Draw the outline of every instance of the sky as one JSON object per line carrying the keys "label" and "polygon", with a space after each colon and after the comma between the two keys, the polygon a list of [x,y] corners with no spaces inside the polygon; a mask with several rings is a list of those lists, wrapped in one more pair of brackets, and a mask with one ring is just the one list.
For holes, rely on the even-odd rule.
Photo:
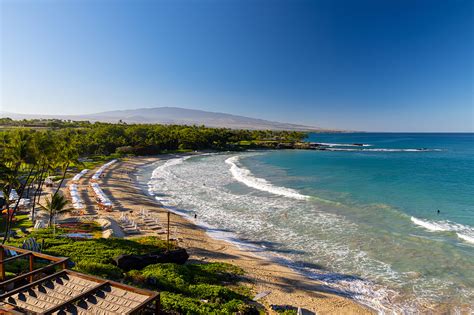
{"label": "sky", "polygon": [[386,131],[474,131],[474,0],[359,0],[355,1],[329,0],[189,0],[152,1],[137,0],[0,0],[0,110],[18,113],[65,114],[84,114],[111,110],[149,107],[172,106],[221,112],[278,121],[349,130]]}

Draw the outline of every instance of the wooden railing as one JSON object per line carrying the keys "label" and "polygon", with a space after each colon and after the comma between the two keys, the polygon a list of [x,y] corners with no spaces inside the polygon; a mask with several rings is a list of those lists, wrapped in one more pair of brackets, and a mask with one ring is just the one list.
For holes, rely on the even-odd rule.
{"label": "wooden railing", "polygon": [[[159,314],[160,310],[160,293],[152,291],[129,286],[125,284],[103,279],[97,277],[76,272],[67,269],[67,263],[70,258],[62,257],[56,257],[41,253],[6,245],[0,245],[0,300],[5,304],[9,304],[6,298],[45,282],[50,279],[66,275],[71,275],[92,281],[97,282],[97,285],[70,299],[59,304],[41,313],[42,314],[51,314],[58,311],[66,309],[68,305],[70,305],[91,295],[108,285],[139,294],[147,296],[146,300],[140,303],[126,314],[141,314],[142,311],[146,310],[151,313],[155,314]],[[27,257],[29,260],[29,271],[7,280],[5,280],[5,264],[12,261]],[[51,263],[38,269],[34,269],[34,265],[35,259],[47,260]],[[5,259],[5,250],[15,251],[18,254]],[[60,270],[45,277],[45,272],[55,268],[60,266]],[[29,278],[29,283],[17,282],[26,278]],[[7,286],[13,284],[13,288],[4,290]],[[33,278],[37,274],[42,276],[36,279]],[[7,310],[12,314],[17,313],[12,310]],[[0,314],[4,310],[0,305]],[[10,306],[15,307],[15,305]]]}
{"label": "wooden railing", "polygon": [[[2,289],[7,285],[23,279],[28,277],[30,282],[33,282],[34,276],[38,274],[54,268],[58,266],[62,269],[66,269],[69,258],[61,257],[56,257],[49,255],[24,249],[19,248],[7,245],[0,245],[0,289]],[[25,257],[28,257],[29,261],[29,272],[24,273],[17,276],[8,280],[5,280],[5,267],[6,263]],[[50,262],[50,264],[38,269],[34,269],[35,258],[46,260]],[[5,250],[9,250],[20,254],[6,258],[5,257]]]}

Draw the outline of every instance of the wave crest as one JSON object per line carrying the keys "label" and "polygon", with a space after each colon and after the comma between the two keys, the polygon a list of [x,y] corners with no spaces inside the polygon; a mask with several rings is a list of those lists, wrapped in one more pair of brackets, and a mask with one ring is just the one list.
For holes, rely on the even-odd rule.
{"label": "wave crest", "polygon": [[152,176],[151,179],[157,179],[162,172],[162,171],[170,167],[175,166],[181,164],[186,160],[192,157],[193,156],[183,156],[185,157],[174,158],[167,160],[163,165],[159,166],[152,172]]}
{"label": "wave crest", "polygon": [[432,232],[456,232],[456,235],[461,239],[469,243],[474,244],[474,228],[472,227],[454,223],[446,221],[432,221],[424,220],[413,217],[411,217],[411,221],[415,224],[424,228]]}
{"label": "wave crest", "polygon": [[306,200],[311,197],[306,195],[301,194],[295,190],[290,188],[275,186],[266,180],[262,178],[255,177],[250,170],[240,167],[236,164],[239,160],[239,156],[235,156],[229,158],[225,160],[225,163],[231,166],[230,171],[235,179],[249,187],[262,191],[277,195],[300,200]]}

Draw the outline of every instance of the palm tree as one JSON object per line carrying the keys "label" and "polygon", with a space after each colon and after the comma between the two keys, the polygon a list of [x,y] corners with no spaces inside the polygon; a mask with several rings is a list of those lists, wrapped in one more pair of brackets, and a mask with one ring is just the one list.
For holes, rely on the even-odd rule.
{"label": "palm tree", "polygon": [[68,200],[61,194],[57,193],[55,194],[51,194],[51,198],[47,199],[46,200],[46,205],[41,205],[40,203],[40,207],[47,212],[49,216],[48,227],[52,227],[53,218],[57,216],[59,214],[64,212],[69,211],[69,209],[65,209],[66,204],[67,206]]}
{"label": "palm tree", "polygon": [[2,155],[4,155],[4,165],[10,169],[12,177],[7,177],[7,180],[4,191],[5,195],[8,196],[12,188],[18,189],[19,197],[13,208],[13,211],[6,216],[6,225],[5,234],[2,243],[5,243],[10,234],[11,226],[11,222],[19,204],[22,195],[23,195],[25,188],[29,185],[29,181],[33,173],[36,168],[38,151],[33,137],[31,131],[23,129],[19,129],[12,132],[10,137],[3,137],[2,146]]}
{"label": "palm tree", "polygon": [[54,193],[56,195],[59,191],[63,182],[64,182],[68,169],[71,164],[75,164],[76,166],[81,164],[78,159],[79,154],[77,148],[77,143],[72,141],[72,132],[65,132],[60,139],[60,143],[56,144],[57,155],[55,162],[57,166],[61,169],[62,175],[60,182]]}

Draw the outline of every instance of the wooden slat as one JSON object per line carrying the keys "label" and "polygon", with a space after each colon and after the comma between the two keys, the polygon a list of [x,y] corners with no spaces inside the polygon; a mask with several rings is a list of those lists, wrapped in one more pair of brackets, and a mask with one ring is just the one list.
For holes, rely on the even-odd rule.
{"label": "wooden slat", "polygon": [[8,245],[0,245],[0,248],[7,249],[17,252],[24,253],[31,253],[36,257],[41,258],[52,261],[59,261],[65,258],[66,257],[57,257],[41,253],[28,250]]}
{"label": "wooden slat", "polygon": [[1,261],[0,260],[0,264],[3,264],[10,261],[16,260],[16,259],[31,255],[31,253],[22,253],[22,254],[10,257]]}
{"label": "wooden slat", "polygon": [[0,282],[0,288],[4,287],[9,284],[13,283],[17,281],[34,275],[38,273],[43,272],[50,269],[63,264],[69,259],[65,257],[65,260],[54,262],[56,263],[51,264],[39,269],[34,270],[34,271],[23,274],[10,279],[2,282]]}
{"label": "wooden slat", "polygon": [[86,298],[92,295],[107,285],[110,285],[108,281],[102,282],[90,289],[85,291],[79,295],[72,298],[56,306],[52,307],[41,314],[51,314],[60,310],[76,302]]}
{"label": "wooden slat", "polygon": [[32,287],[42,284],[42,283],[51,279],[56,278],[62,275],[66,274],[65,270],[62,270],[58,272],[35,281],[23,286],[7,292],[1,295],[0,296],[0,300],[3,300],[15,294],[26,290]]}
{"label": "wooden slat", "polygon": [[[149,304],[156,300],[157,305],[155,309],[155,313],[158,314],[160,306],[159,303],[159,293],[154,291],[147,290],[134,287],[121,283],[108,280],[109,284],[113,287],[115,287],[123,290],[132,292],[137,294],[149,296],[145,301],[141,302],[136,301],[139,305],[126,313],[129,314],[134,314],[141,310]],[[89,280],[98,282],[102,280],[97,277],[89,275],[82,274],[71,270],[66,270],[67,274],[77,276]]]}
{"label": "wooden slat", "polygon": [[[0,281],[4,281],[5,279],[5,269],[3,264],[4,263],[0,264]],[[5,253],[4,254],[4,250],[2,247],[0,250],[0,260],[2,260],[3,261]]]}
{"label": "wooden slat", "polygon": [[[111,286],[119,288],[124,290],[133,292],[139,294],[154,297],[155,297],[159,294],[157,292],[138,288],[121,283],[109,280],[108,281]],[[89,280],[97,282],[103,282],[104,280],[98,277],[93,276],[80,273],[70,270],[66,270],[66,273],[72,275],[80,277]]]}
{"label": "wooden slat", "polygon": [[155,314],[158,314],[159,310],[159,294],[158,292],[155,296],[151,296],[137,306],[126,313],[132,315],[138,313],[138,311],[142,310],[150,304],[155,301],[157,303],[158,303],[156,307],[155,305]]}
{"label": "wooden slat", "polygon": [[8,285],[25,278],[30,277],[30,282],[34,275],[46,271],[57,266],[62,266],[63,270],[13,290],[0,295],[0,300],[4,300],[9,297],[17,293],[30,289],[54,278],[64,275],[70,275],[98,283],[97,285],[76,296],[64,301],[57,305],[52,307],[40,314],[51,314],[88,297],[93,295],[107,285],[143,296],[143,298],[148,297],[142,302],[135,301],[139,304],[126,314],[136,314],[148,306],[153,306],[152,303],[155,302],[155,313],[159,312],[160,305],[159,300],[159,293],[152,291],[138,288],[112,281],[107,281],[103,279],[65,269],[68,258],[60,257],[56,257],[6,245],[0,245],[0,255],[7,249],[18,252],[23,254],[3,260],[0,259],[0,268],[4,267],[4,262],[29,255],[32,258],[36,257],[48,260],[54,263],[39,269],[31,271],[0,283],[0,289]]}

